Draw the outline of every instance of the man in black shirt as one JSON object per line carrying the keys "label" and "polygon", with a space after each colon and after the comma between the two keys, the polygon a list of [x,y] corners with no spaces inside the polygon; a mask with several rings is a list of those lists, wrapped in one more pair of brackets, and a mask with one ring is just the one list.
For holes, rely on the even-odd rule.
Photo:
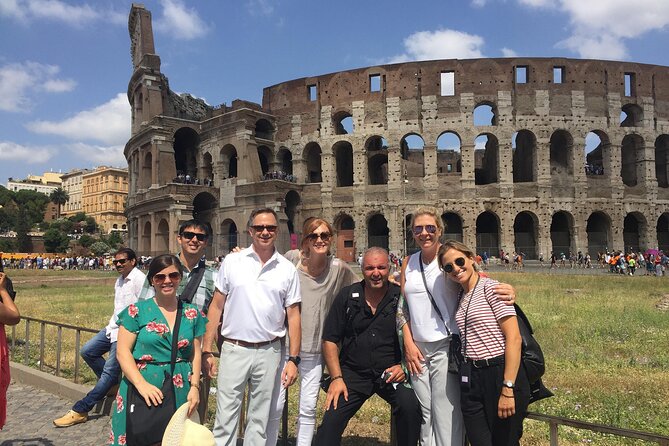
{"label": "man in black shirt", "polygon": [[341,290],[335,300],[325,321],[323,337],[323,353],[331,378],[327,394],[324,418],[318,430],[315,444],[320,446],[339,445],[347,424],[367,399],[375,393],[391,404],[396,426],[398,446],[415,446],[418,442],[422,420],[420,405],[412,389],[405,384],[406,376],[401,365],[401,354],[398,335],[396,329],[396,313],[400,290],[398,286],[389,283],[390,265],[387,251],[381,248],[370,248],[363,256],[362,269],[364,280]]}

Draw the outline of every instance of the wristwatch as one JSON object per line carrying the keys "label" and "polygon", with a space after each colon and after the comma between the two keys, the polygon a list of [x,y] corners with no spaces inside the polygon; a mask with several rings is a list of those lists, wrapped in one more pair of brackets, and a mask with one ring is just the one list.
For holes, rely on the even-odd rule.
{"label": "wristwatch", "polygon": [[510,380],[504,380],[502,384],[503,386],[507,388],[514,389],[515,387],[514,382]]}
{"label": "wristwatch", "polygon": [[301,361],[301,360],[300,356],[289,356],[288,359],[288,361],[293,362],[298,367]]}

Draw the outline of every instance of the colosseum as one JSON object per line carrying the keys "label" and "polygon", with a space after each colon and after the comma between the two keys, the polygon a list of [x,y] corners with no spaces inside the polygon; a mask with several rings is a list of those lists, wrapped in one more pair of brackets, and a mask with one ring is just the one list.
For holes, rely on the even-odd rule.
{"label": "colosseum", "polygon": [[250,209],[268,205],[279,213],[282,232],[277,244],[281,251],[295,245],[303,221],[310,216],[323,216],[335,223],[337,256],[350,262],[366,246],[384,246],[395,252],[411,252],[414,247],[406,228],[412,211],[423,204],[437,208],[447,226],[446,235],[476,247],[477,252],[497,255],[500,250],[523,252],[530,259],[557,253],[659,248],[669,251],[669,67],[634,63],[556,58],[520,58],[424,61],[369,67],[287,81],[263,89],[262,105],[240,99],[215,107],[189,95],[172,93],[155,51],[150,12],[140,5],[133,5],[129,19],[133,72],[127,91],[132,110],[132,135],[125,148],[130,180],[128,207],[130,245],[140,253],[152,255],[177,249],[176,234],[180,223],[195,216],[210,222],[215,231],[208,255],[224,254],[231,246],[248,244],[245,229]]}

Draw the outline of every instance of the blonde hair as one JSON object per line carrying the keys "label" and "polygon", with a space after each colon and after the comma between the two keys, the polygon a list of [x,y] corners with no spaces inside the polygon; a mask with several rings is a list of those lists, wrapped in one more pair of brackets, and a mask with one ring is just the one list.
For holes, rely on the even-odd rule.
{"label": "blonde hair", "polygon": [[444,266],[443,261],[443,256],[448,250],[453,249],[463,253],[469,258],[474,260],[474,264],[476,265],[475,258],[476,256],[473,250],[466,245],[460,242],[455,240],[449,239],[442,243],[438,251],[438,263],[441,270]]}
{"label": "blonde hair", "polygon": [[437,213],[436,209],[429,207],[421,207],[413,212],[411,220],[411,230],[414,227],[416,218],[420,216],[427,215],[433,217],[435,221],[435,224],[441,234],[444,234],[445,230],[444,224],[441,218]]}

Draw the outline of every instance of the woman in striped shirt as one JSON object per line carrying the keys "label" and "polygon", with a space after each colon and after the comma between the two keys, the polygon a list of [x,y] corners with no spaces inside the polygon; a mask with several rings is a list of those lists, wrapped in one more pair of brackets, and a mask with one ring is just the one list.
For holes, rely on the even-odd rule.
{"label": "woman in striped shirt", "polygon": [[475,266],[475,254],[467,245],[448,239],[440,248],[438,254],[439,265],[448,279],[461,286],[456,321],[459,328],[462,342],[462,350],[465,360],[460,370],[461,405],[467,436],[472,446],[518,445],[529,400],[529,383],[520,364],[521,356],[521,338],[514,307],[506,305],[494,297],[493,288],[497,282],[489,278],[480,276]]}

